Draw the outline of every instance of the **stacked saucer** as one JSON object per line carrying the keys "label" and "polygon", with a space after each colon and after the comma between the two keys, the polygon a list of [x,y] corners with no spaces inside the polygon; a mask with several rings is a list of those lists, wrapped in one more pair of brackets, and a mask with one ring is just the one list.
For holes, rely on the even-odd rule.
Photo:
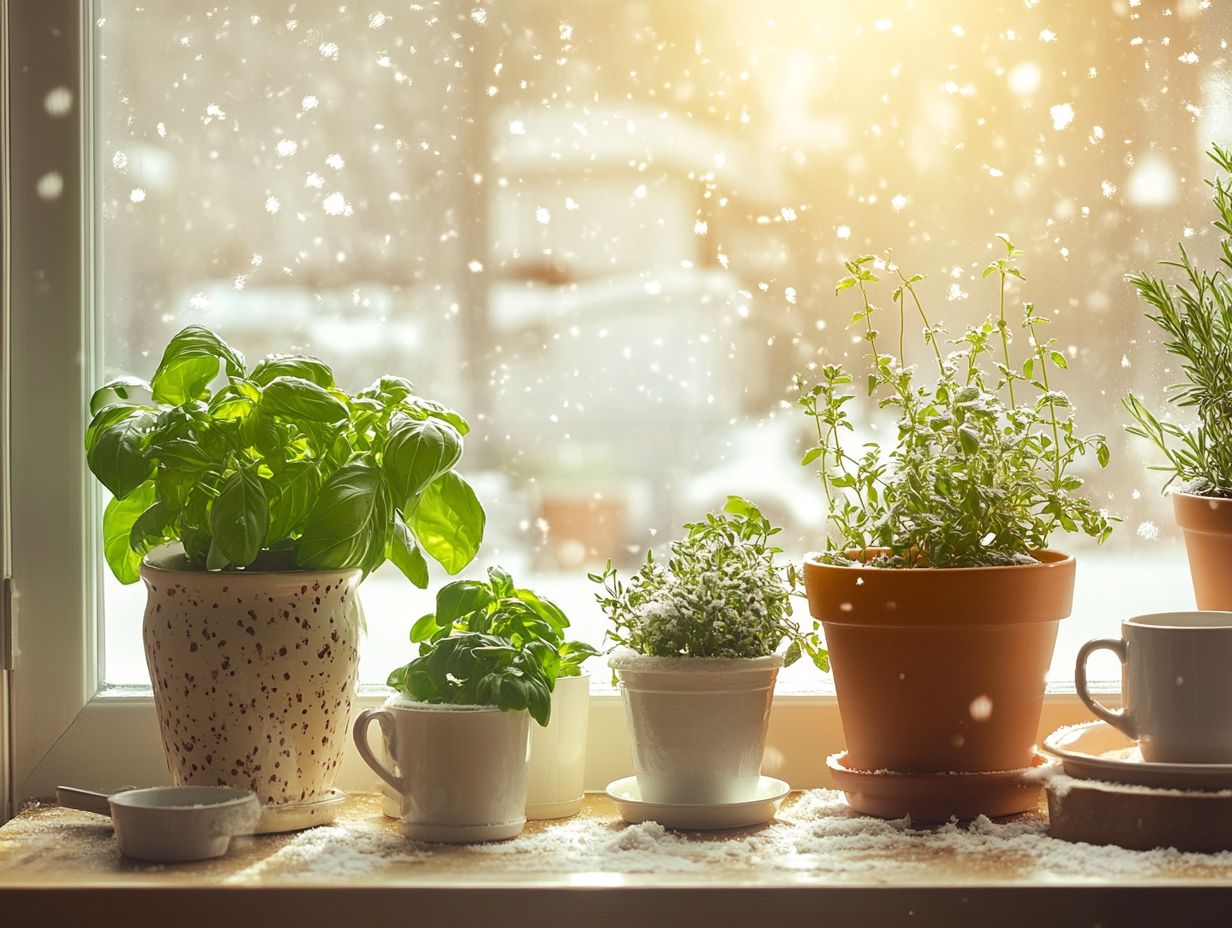
{"label": "stacked saucer", "polygon": [[1135,742],[1107,723],[1098,721],[1060,728],[1046,738],[1042,749],[1059,760],[1061,769],[1049,777],[1046,783],[1052,835],[1059,839],[1143,850],[1161,847],[1207,852],[1232,849],[1232,764],[1157,763],[1144,761]]}

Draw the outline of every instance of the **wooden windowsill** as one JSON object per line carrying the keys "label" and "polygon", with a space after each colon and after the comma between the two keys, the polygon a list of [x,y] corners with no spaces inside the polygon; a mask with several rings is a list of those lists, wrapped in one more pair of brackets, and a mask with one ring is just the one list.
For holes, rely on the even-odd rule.
{"label": "wooden windowsill", "polygon": [[[850,924],[1039,924],[1141,924],[1153,912],[1225,918],[1232,912],[1232,864],[1200,859],[1120,878],[1101,866],[1102,849],[1089,847],[1090,872],[1049,874],[1027,855],[1003,852],[958,855],[905,838],[890,850],[857,850],[849,860],[777,862],[772,856],[737,853],[701,867],[618,873],[569,867],[570,836],[591,827],[618,841],[624,827],[606,796],[590,796],[581,817],[561,823],[531,823],[527,835],[559,836],[559,852],[519,858],[488,848],[404,844],[373,794],[354,794],[348,800],[335,825],[361,837],[361,849],[373,856],[357,858],[331,842],[346,841],[342,832],[265,836],[235,841],[227,857],[197,864],[154,866],[122,859],[105,818],[47,805],[28,809],[0,830],[0,912],[4,925],[108,924],[189,926],[310,925],[422,924],[429,916],[457,926],[585,923],[622,926],[740,924],[808,916],[804,924],[817,924],[820,917]],[[685,837],[688,842],[731,842],[758,833],[754,830]],[[795,795],[786,802],[780,817],[790,818]]]}

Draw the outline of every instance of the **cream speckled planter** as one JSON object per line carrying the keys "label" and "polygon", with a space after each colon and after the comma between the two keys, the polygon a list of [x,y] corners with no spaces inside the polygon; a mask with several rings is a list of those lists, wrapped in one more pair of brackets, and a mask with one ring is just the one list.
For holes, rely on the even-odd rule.
{"label": "cream speckled planter", "polygon": [[143,636],[165,753],[172,780],[178,785],[227,785],[255,790],[264,809],[259,831],[293,830],[331,820],[337,808],[333,787],[347,737],[357,676],[360,627],[359,570],[260,572],[209,572],[189,568],[178,544],[151,551],[140,571],[148,590]]}

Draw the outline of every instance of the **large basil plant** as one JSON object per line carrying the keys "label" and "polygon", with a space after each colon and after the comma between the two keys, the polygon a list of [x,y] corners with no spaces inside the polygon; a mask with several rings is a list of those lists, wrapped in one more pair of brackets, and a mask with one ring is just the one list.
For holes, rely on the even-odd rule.
{"label": "large basil plant", "polygon": [[113,496],[103,517],[105,559],[121,583],[136,582],[141,558],[156,544],[179,540],[190,560],[210,570],[233,568],[316,569],[360,568],[367,574],[389,559],[419,588],[428,585],[427,553],[453,575],[474,559],[483,535],[485,515],[470,485],[452,470],[461,456],[468,423],[456,412],[416,394],[408,380],[387,375],[354,395],[337,387],[330,367],[312,357],[270,356],[248,369],[243,356],[207,328],[189,325],[171,340],[150,382],[128,377],[112,381],[93,394],[85,443],[89,468]]}

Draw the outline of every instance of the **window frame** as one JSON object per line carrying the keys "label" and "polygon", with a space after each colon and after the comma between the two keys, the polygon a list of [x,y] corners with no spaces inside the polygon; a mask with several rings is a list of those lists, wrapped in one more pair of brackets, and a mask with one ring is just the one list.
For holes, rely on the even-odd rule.
{"label": "window frame", "polygon": [[[27,799],[51,795],[59,782],[104,789],[165,782],[167,773],[149,689],[106,687],[102,679],[101,562],[97,552],[99,493],[85,466],[81,443],[88,397],[97,377],[103,320],[96,311],[99,245],[94,205],[98,166],[94,153],[93,39],[97,7],[93,0],[45,0],[37,4],[0,2],[4,174],[2,187],[3,309],[0,332],[5,400],[0,418],[3,441],[0,555],[15,596],[2,618],[12,626],[14,668],[0,680],[0,771],[0,823]],[[771,716],[766,770],[801,788],[831,786],[824,758],[843,747],[842,727],[833,695],[783,695],[776,697]],[[593,695],[585,787],[594,791],[632,770],[624,714],[618,695]],[[1047,694],[1039,733],[1089,717],[1072,691]],[[343,789],[373,789],[376,782],[349,742],[338,782]],[[73,110],[60,119],[44,110],[44,95],[58,85],[73,92]],[[37,181],[50,168],[64,178],[61,196],[45,201],[36,194]],[[357,701],[360,707],[378,705],[388,691],[364,686]]]}

